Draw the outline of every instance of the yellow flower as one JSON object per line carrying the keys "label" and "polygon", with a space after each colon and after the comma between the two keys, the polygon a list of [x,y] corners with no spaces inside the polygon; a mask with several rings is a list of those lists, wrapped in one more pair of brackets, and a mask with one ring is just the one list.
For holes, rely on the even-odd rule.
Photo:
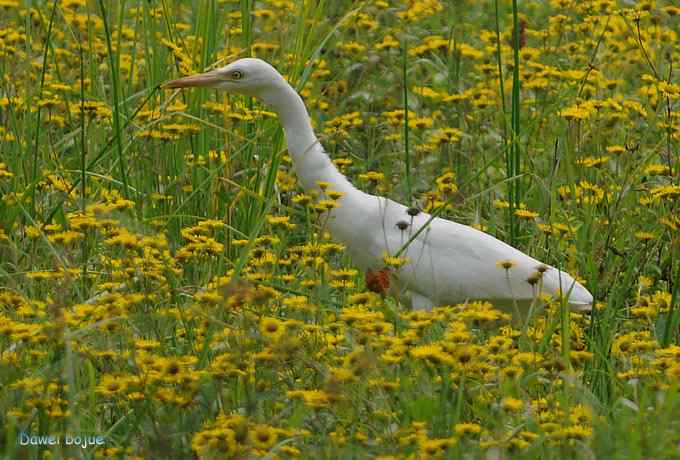
{"label": "yellow flower", "polygon": [[282,321],[272,317],[263,317],[260,321],[260,331],[263,336],[271,340],[277,340],[282,337],[286,330],[285,325]]}
{"label": "yellow flower", "polygon": [[9,171],[8,172],[7,165],[4,163],[0,162],[0,179],[6,178],[10,178],[14,176],[14,174]]}
{"label": "yellow flower", "polygon": [[192,439],[192,449],[202,455],[207,456],[207,453],[213,451],[225,458],[231,458],[235,456],[239,449],[235,432],[231,429],[223,427],[218,427],[198,432]]}
{"label": "yellow flower", "polygon": [[539,214],[535,212],[531,211],[527,209],[516,209],[514,212],[515,215],[521,218],[528,219],[534,219],[539,216]]}
{"label": "yellow flower", "polygon": [[656,238],[656,235],[650,232],[639,231],[635,233],[635,238],[641,241],[650,241]]}
{"label": "yellow flower", "polygon": [[449,144],[457,142],[462,138],[463,134],[461,130],[454,128],[449,127],[445,127],[436,131],[430,138],[428,142],[435,144]]}
{"label": "yellow flower", "polygon": [[436,179],[437,189],[440,193],[447,194],[451,194],[455,193],[458,189],[455,180],[455,175],[452,171],[448,171]]}
{"label": "yellow flower", "polygon": [[606,150],[608,153],[618,155],[622,154],[626,152],[626,148],[624,146],[618,145],[607,146]]}
{"label": "yellow flower", "polygon": [[312,408],[321,408],[329,405],[330,401],[329,395],[325,392],[321,390],[290,390],[287,392],[287,396],[294,399],[302,399],[306,405]]}
{"label": "yellow flower", "polygon": [[436,101],[442,99],[443,95],[442,93],[435,91],[428,87],[413,87],[411,90],[413,93]]}
{"label": "yellow flower", "polygon": [[511,412],[517,412],[522,409],[524,405],[523,401],[512,397],[505,397],[501,402],[501,407],[505,410]]}
{"label": "yellow flower", "polygon": [[424,345],[415,347],[410,350],[410,353],[413,358],[417,360],[427,360],[435,364],[452,365],[454,362],[453,358],[443,350],[441,345],[437,344],[432,344],[430,345]]}
{"label": "yellow flower", "polygon": [[587,119],[591,114],[591,110],[590,110],[583,106],[573,106],[562,110],[558,113],[560,116],[570,121],[575,120],[579,121]]}
{"label": "yellow flower", "polygon": [[670,170],[668,166],[661,164],[655,163],[647,166],[644,170],[646,174],[655,175],[665,175],[670,173]]}
{"label": "yellow flower", "polygon": [[385,253],[383,255],[383,261],[387,267],[398,269],[410,262],[409,258],[401,257],[395,257]]}
{"label": "yellow flower", "polygon": [[384,181],[385,177],[383,173],[378,172],[374,171],[368,171],[368,172],[360,174],[358,175],[359,180],[364,181],[370,182],[376,184],[382,181]]}
{"label": "yellow flower", "polygon": [[53,243],[57,244],[61,244],[67,246],[71,244],[75,241],[83,238],[85,234],[69,230],[64,232],[56,233],[52,234],[48,236],[48,240]]}
{"label": "yellow flower", "polygon": [[249,429],[248,434],[248,438],[251,444],[257,448],[267,450],[274,446],[278,439],[278,434],[275,429],[267,425],[257,425]]}
{"label": "yellow flower", "polygon": [[156,348],[160,346],[160,344],[157,340],[149,339],[148,340],[144,339],[140,339],[140,340],[135,341],[135,348],[139,350],[145,350],[147,351]]}
{"label": "yellow flower", "polygon": [[314,209],[320,213],[327,212],[335,208],[339,208],[341,206],[340,205],[337,201],[333,200],[320,200],[315,204]]}
{"label": "yellow flower", "polygon": [[680,378],[680,363],[678,363],[666,369],[666,375],[670,380],[675,382],[676,381]]}
{"label": "yellow flower", "polygon": [[329,182],[323,181],[316,181],[316,185],[318,186],[320,190],[324,191],[331,185]]}
{"label": "yellow flower", "polygon": [[608,162],[610,158],[607,156],[600,156],[596,157],[590,156],[585,157],[576,160],[576,164],[586,167],[597,167],[603,165]]}
{"label": "yellow flower", "polygon": [[580,440],[584,440],[590,438],[592,435],[593,431],[591,427],[583,425],[573,425],[562,429],[557,432],[555,437],[562,438]]}
{"label": "yellow flower", "polygon": [[467,435],[476,435],[480,434],[482,429],[481,426],[475,423],[459,423],[454,426],[455,433],[462,436]]}
{"label": "yellow flower", "polygon": [[496,263],[496,266],[505,270],[508,270],[518,265],[517,264],[517,263],[511,260],[501,260]]}
{"label": "yellow flower", "polygon": [[97,387],[97,392],[105,396],[116,396],[125,392],[127,388],[127,381],[120,376],[116,375],[107,374],[102,377],[98,386]]}
{"label": "yellow flower", "polygon": [[366,48],[365,46],[359,43],[352,41],[350,42],[346,42],[339,45],[338,44],[339,48],[351,54],[358,54],[363,52]]}
{"label": "yellow flower", "polygon": [[676,16],[680,16],[680,8],[675,6],[670,5],[662,8],[663,11],[670,16],[674,17]]}
{"label": "yellow flower", "polygon": [[509,209],[510,205],[510,204],[508,201],[499,199],[495,199],[493,204],[496,209]]}
{"label": "yellow flower", "polygon": [[425,438],[420,440],[419,445],[422,458],[439,458],[443,456],[448,448],[450,446],[454,445],[456,442],[455,438],[435,439],[429,439]]}
{"label": "yellow flower", "polygon": [[279,228],[287,230],[291,230],[295,229],[296,225],[290,222],[290,216],[278,216],[268,215],[266,218],[268,223],[274,228]]}

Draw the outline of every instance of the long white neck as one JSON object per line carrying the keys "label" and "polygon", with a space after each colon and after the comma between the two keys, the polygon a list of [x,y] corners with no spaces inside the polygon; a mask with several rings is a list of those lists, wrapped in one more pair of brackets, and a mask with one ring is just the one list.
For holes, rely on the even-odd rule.
{"label": "long white neck", "polygon": [[328,212],[326,223],[335,241],[346,245],[353,259],[364,268],[375,265],[372,254],[365,244],[357,244],[357,235],[362,235],[363,240],[370,242],[372,238],[365,238],[365,234],[369,234],[370,229],[377,228],[372,222],[378,217],[375,212],[378,203],[369,196],[355,188],[338,170],[324,151],[313,130],[309,116],[302,99],[292,87],[282,78],[261,98],[277,112],[285,133],[289,153],[292,158],[298,180],[305,190],[319,190],[318,181],[330,183],[328,189],[343,193],[343,197],[339,199],[339,207]]}
{"label": "long white neck", "polygon": [[281,85],[277,85],[276,92],[267,98],[269,103],[277,113],[284,130],[290,156],[291,156],[298,179],[305,190],[318,189],[317,182],[328,182],[330,189],[345,193],[356,190],[348,180],[337,169],[323,149],[313,130],[309,116],[303,101],[296,91],[283,80]]}

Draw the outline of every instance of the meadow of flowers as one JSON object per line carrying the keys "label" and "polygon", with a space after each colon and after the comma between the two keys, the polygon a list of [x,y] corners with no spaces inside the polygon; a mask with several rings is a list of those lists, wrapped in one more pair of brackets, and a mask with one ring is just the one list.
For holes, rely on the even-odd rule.
{"label": "meadow of flowers", "polygon": [[[680,211],[680,7],[672,1],[556,0],[493,1],[447,0],[190,0],[43,0],[0,0],[0,451],[5,458],[377,458],[680,458]],[[477,300],[415,313],[369,284],[324,228],[324,213],[340,203],[318,198],[298,188],[276,116],[253,100],[208,90],[161,90],[159,84],[249,55],[272,62],[303,95],[319,138],[339,169],[362,190],[391,197],[483,230],[577,276],[597,298],[592,313],[571,313],[549,298],[537,314],[521,319]],[[95,446],[66,445],[66,435],[103,439]],[[61,442],[49,446],[23,442],[26,436],[51,436]],[[396,267],[404,261],[386,256],[386,264]]]}

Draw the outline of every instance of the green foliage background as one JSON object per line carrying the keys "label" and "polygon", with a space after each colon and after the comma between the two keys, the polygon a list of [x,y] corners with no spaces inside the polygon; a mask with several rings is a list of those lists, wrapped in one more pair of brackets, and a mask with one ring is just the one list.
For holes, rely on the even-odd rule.
{"label": "green foliage background", "polygon": [[[677,458],[680,454],[678,258],[680,138],[679,8],[669,1],[560,0],[511,2],[444,0],[308,1],[139,1],[67,0],[39,2],[0,0],[0,427],[0,449],[7,458],[464,458]],[[207,90],[178,92],[158,89],[162,82],[251,55],[272,62],[302,94],[326,151],[356,186],[481,229],[579,277],[597,298],[593,314],[570,313],[551,300],[526,322],[478,302],[412,313],[392,299],[372,293],[341,247],[329,240],[319,204],[297,187],[276,116],[255,101]],[[20,446],[19,433],[104,435],[104,447]]]}

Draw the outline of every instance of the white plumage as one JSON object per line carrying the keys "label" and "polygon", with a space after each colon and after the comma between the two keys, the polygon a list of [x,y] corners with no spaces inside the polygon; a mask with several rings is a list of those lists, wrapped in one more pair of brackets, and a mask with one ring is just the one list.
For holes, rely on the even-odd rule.
{"label": "white plumage", "polygon": [[[593,296],[568,274],[546,265],[493,237],[476,229],[421,212],[414,216],[409,215],[407,207],[384,197],[374,196],[358,190],[338,171],[325,153],[313,131],[308,113],[300,96],[271,65],[259,59],[245,58],[213,71],[168,82],[163,87],[176,88],[200,86],[217,88],[258,98],[277,113],[282,124],[298,180],[306,190],[314,189],[321,192],[318,182],[330,183],[328,189],[343,193],[339,207],[329,212],[328,225],[333,238],[347,247],[353,262],[365,270],[377,270],[384,267],[384,254],[395,255],[417,233],[401,255],[409,261],[392,275],[392,291],[417,309],[429,309],[436,305],[453,304],[470,300],[487,300],[499,306],[528,305],[541,293],[564,293],[571,308],[579,310],[591,309]],[[507,269],[497,265],[505,260],[514,265]]]}

